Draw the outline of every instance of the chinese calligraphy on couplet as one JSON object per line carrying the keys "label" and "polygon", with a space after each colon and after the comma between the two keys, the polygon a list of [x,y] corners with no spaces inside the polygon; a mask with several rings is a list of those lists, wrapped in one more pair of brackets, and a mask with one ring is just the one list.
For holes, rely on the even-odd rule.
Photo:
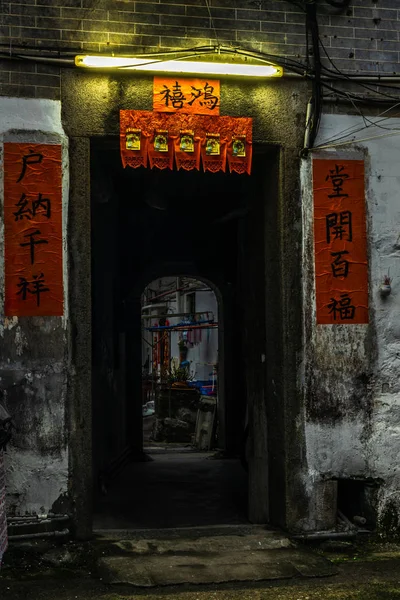
{"label": "chinese calligraphy on couplet", "polygon": [[314,159],[313,164],[314,225],[317,324],[359,324],[368,323],[368,275],[364,176],[364,162],[360,160],[340,160]]}
{"label": "chinese calligraphy on couplet", "polygon": [[4,311],[6,316],[61,316],[63,312],[62,228],[62,186],[61,145],[38,144],[4,143],[4,199],[5,257],[5,306]]}
{"label": "chinese calligraphy on couplet", "polygon": [[174,113],[178,112],[195,114],[214,115],[219,115],[220,107],[220,81],[208,79],[190,79],[176,76],[175,78],[154,77],[153,100],[153,110],[157,112],[169,112]]}

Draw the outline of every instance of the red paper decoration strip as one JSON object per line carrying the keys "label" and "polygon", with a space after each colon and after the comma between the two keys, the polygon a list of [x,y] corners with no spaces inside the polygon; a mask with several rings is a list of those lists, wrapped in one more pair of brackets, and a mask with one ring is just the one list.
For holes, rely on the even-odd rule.
{"label": "red paper decoration strip", "polygon": [[236,139],[234,137],[228,145],[227,150],[227,155],[229,167],[229,172],[235,172],[241,174],[245,173],[249,174],[251,173],[252,155],[252,143],[246,139],[244,144],[245,148],[244,150],[244,154],[240,155],[235,151],[235,143]]}
{"label": "red paper decoration strip", "polygon": [[62,153],[60,144],[4,143],[4,234],[5,256],[5,291],[4,312],[5,316],[63,316],[63,246],[62,223]]}
{"label": "red paper decoration strip", "polygon": [[174,152],[174,148],[173,139],[169,136],[169,132],[165,130],[156,130],[153,135],[148,144],[148,153],[150,168],[167,169],[173,170]]}
{"label": "red paper decoration strip", "polygon": [[314,228],[316,295],[316,315],[318,324],[367,324],[369,320],[368,266],[364,171],[364,160],[336,159],[313,159]]}
{"label": "red paper decoration strip", "polygon": [[[120,121],[120,144],[123,167],[130,166],[134,168],[147,165],[148,156],[151,168],[173,168],[173,156],[175,155],[177,169],[200,169],[200,155],[204,169],[213,172],[221,171],[225,172],[227,157],[230,172],[251,174],[252,156],[252,119],[239,117],[196,115],[180,113],[174,114],[144,111],[122,110]],[[155,143],[157,132],[168,132],[168,152],[163,145]],[[181,136],[185,132],[191,132],[193,144],[190,144],[190,134],[184,144]]]}
{"label": "red paper decoration strip", "polygon": [[202,162],[204,171],[216,172],[221,171],[225,172],[226,168],[226,155],[227,145],[225,140],[221,141],[215,145],[219,145],[218,153],[213,154],[208,152],[208,147],[209,149],[207,138],[203,143],[201,149]]}
{"label": "red paper decoration strip", "polygon": [[200,170],[201,142],[200,138],[193,138],[193,151],[182,150],[181,135],[176,137],[174,141],[174,146],[176,165],[178,170],[182,169],[187,171],[195,169]]}

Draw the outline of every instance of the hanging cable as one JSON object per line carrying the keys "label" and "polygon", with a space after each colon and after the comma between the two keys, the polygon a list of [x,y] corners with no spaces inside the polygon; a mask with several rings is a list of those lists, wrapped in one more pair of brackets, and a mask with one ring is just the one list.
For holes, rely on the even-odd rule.
{"label": "hanging cable", "polygon": [[[378,121],[371,121],[371,125],[367,125],[362,127],[355,125],[348,127],[327,139],[322,143],[314,148],[318,148],[328,143],[335,143],[348,137],[353,136],[358,133],[369,127],[375,126],[382,122],[392,118],[396,118],[396,116],[392,117],[388,117],[378,118],[400,106],[400,101],[398,103],[388,108],[380,113],[377,117]],[[391,128],[390,130],[396,130]]]}
{"label": "hanging cable", "polygon": [[207,8],[210,20],[211,25],[214,32],[215,39],[218,45],[219,47],[220,45],[220,43],[217,31],[215,25],[213,17],[211,11],[209,3],[209,0],[204,0]]}
{"label": "hanging cable", "polygon": [[311,0],[306,4],[306,26],[310,34],[313,52],[313,77],[312,81],[313,93],[307,108],[306,127],[303,151],[303,155],[307,153],[308,149],[312,147],[315,141],[318,131],[322,110],[322,102],[323,96],[321,82],[321,62],[319,46],[319,35],[315,1]]}
{"label": "hanging cable", "polygon": [[[400,135],[400,129],[395,131],[386,133],[380,135],[359,139],[356,140],[358,144],[359,143],[390,137],[397,135]],[[332,148],[340,147],[348,145],[353,144],[355,140],[351,140],[344,142],[329,144],[323,144],[316,147],[312,149],[314,151]]]}
{"label": "hanging cable", "polygon": [[327,4],[328,4],[333,7],[339,9],[344,10],[349,6],[350,2],[350,0],[326,0]]}
{"label": "hanging cable", "polygon": [[[352,83],[355,83],[361,87],[368,90],[381,95],[389,98],[393,100],[397,100],[400,98],[389,94],[387,94],[378,90],[371,86],[369,86],[361,82],[354,80],[349,76],[345,74],[338,68],[329,55],[324,44],[323,43],[321,38],[319,36],[319,42],[328,60],[332,66],[335,72],[343,79]],[[322,65],[323,70],[332,73],[332,70]],[[394,89],[399,89],[399,93],[400,91],[399,87]]]}

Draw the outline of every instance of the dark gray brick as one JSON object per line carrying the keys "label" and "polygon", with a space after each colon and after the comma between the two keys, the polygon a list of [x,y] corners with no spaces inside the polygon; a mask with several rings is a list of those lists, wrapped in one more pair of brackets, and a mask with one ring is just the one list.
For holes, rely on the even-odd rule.
{"label": "dark gray brick", "polygon": [[[353,27],[346,28],[344,27],[332,27],[324,26],[320,28],[320,35],[325,35],[333,37],[344,37],[346,38],[355,37],[355,31]],[[368,30],[363,30],[366,31]]]}
{"label": "dark gray brick", "polygon": [[[286,12],[285,14],[286,22],[289,23],[303,24],[304,27],[305,21],[305,14],[303,13],[299,13],[295,12],[291,13],[292,12]],[[319,24],[321,24],[320,19],[319,20]]]}
{"label": "dark gray brick", "polygon": [[196,17],[177,15],[161,15],[161,25],[168,25],[184,27],[209,28],[210,26],[210,17]]}
{"label": "dark gray brick", "polygon": [[54,65],[39,63],[36,66],[36,72],[40,74],[55,75],[59,76],[60,74],[60,69],[61,68]]}
{"label": "dark gray brick", "polygon": [[398,35],[397,31],[381,30],[377,31],[370,31],[363,29],[355,29],[355,38],[382,39],[396,41],[398,40]]}
{"label": "dark gray brick", "polygon": [[216,28],[227,29],[232,29],[254,31],[261,31],[261,21],[249,20],[241,20],[233,21],[225,19],[214,19],[214,23]]}
{"label": "dark gray brick", "polygon": [[10,8],[11,14],[15,14],[31,16],[52,16],[57,17],[61,16],[61,8],[59,7],[25,5],[20,4],[16,5],[11,3]]}
{"label": "dark gray brick", "polygon": [[376,18],[388,20],[397,19],[397,11],[394,9],[386,9],[367,7],[354,7],[354,17],[362,17],[372,19]]}
{"label": "dark gray brick", "polygon": [[[121,11],[125,10],[131,12],[135,12],[135,5],[136,3],[132,0],[133,1],[118,0],[114,0],[112,7],[109,8],[111,9]],[[149,4],[150,6],[154,3],[146,3],[148,2],[142,4]],[[142,11],[137,11],[140,12]],[[144,11],[147,12],[149,11]]]}
{"label": "dark gray brick", "polygon": [[62,8],[69,7],[77,7],[81,8],[82,6],[82,0],[37,0],[37,5],[48,6],[58,6]]}
{"label": "dark gray brick", "polygon": [[35,18],[26,16],[11,14],[1,15],[1,21],[2,25],[23,26],[29,27],[35,24]]}
{"label": "dark gray brick", "polygon": [[103,52],[110,52],[112,51],[119,52],[119,48],[116,46],[111,47],[111,46],[108,41],[107,44],[103,44],[87,42],[80,42],[80,47],[81,51],[85,53],[89,53],[94,52],[94,53]]}
{"label": "dark gray brick", "polygon": [[187,7],[183,4],[176,5],[162,4],[158,4],[139,2],[135,2],[134,6],[135,12],[140,13],[142,12],[146,13],[171,14],[183,15],[186,14],[186,9]]}
{"label": "dark gray brick", "polygon": [[47,40],[56,40],[61,38],[61,31],[56,29],[53,30],[49,29],[43,29],[32,27],[31,28],[25,27],[11,27],[11,37],[16,38],[30,39]]}
{"label": "dark gray brick", "polygon": [[155,13],[156,14],[144,13],[138,13],[115,11],[109,11],[109,21],[121,23],[121,30],[123,33],[123,23],[135,23],[150,24],[158,25],[160,22],[160,15]]}
{"label": "dark gray brick", "polygon": [[14,85],[5,83],[6,84],[0,84],[0,96],[22,97],[33,98],[37,95],[36,94],[35,86],[18,85],[18,84]]}
{"label": "dark gray brick", "polygon": [[135,24],[135,33],[143,35],[156,35],[154,34],[161,35],[168,35],[175,36],[179,37],[185,34],[185,28],[180,27],[168,26],[155,26],[144,24]]}
{"label": "dark gray brick", "polygon": [[[176,4],[195,5],[199,5],[199,0],[183,0],[180,2],[181,1],[171,0],[162,0],[162,3],[169,4]],[[229,2],[230,6],[232,6],[232,2]]]}
{"label": "dark gray brick", "polygon": [[237,9],[237,19],[251,20],[262,21],[277,21],[281,23],[285,21],[285,12],[273,11],[261,10],[257,11],[255,10],[241,9]]}
{"label": "dark gray brick", "polygon": [[377,50],[376,40],[368,38],[369,39],[357,38],[359,39],[351,38],[331,38],[331,44],[330,48],[337,48],[352,49],[356,48],[368,50]]}
{"label": "dark gray brick", "polygon": [[89,18],[97,20],[108,20],[108,10],[85,8],[87,9],[75,8],[71,8],[65,7],[61,9],[61,17],[69,19],[77,19],[81,20],[85,18]]}
{"label": "dark gray brick", "polygon": [[237,34],[237,40],[240,41],[248,42],[281,43],[279,42],[285,43],[285,39],[286,37],[284,32],[278,33],[253,32],[252,32],[238,31]]}
{"label": "dark gray brick", "polygon": [[305,29],[304,25],[294,24],[285,24],[274,22],[262,22],[261,27],[262,31],[282,31],[282,30],[286,33],[293,33],[298,34],[305,35]]}
{"label": "dark gray brick", "polygon": [[161,47],[167,48],[169,49],[174,48],[189,48],[207,43],[211,43],[211,39],[208,40],[203,38],[199,38],[191,37],[190,39],[171,36],[171,37],[161,35],[160,42]]}
{"label": "dark gray brick", "polygon": [[[235,19],[236,13],[236,8],[217,8],[213,7],[211,10],[211,14],[213,18],[218,18]],[[208,8],[201,6],[186,6],[186,14],[189,16],[200,16],[205,17],[209,16]]]}
{"label": "dark gray brick", "polygon": [[123,34],[109,33],[109,40],[111,44],[126,45],[132,46],[133,45],[137,46],[156,45],[159,43],[159,36],[144,36],[133,34]]}
{"label": "dark gray brick", "polygon": [[10,83],[10,79],[11,73],[8,71],[2,68],[0,64],[0,84],[6,84]]}
{"label": "dark gray brick", "polygon": [[398,51],[400,50],[400,46],[399,42],[395,41],[390,41],[378,39],[376,41],[376,49],[380,51]]}
{"label": "dark gray brick", "polygon": [[37,72],[37,66],[34,61],[24,60],[19,61],[15,60],[10,61],[5,61],[6,65],[8,62],[8,70],[9,70],[15,73],[33,73]]}
{"label": "dark gray brick", "polygon": [[[216,43],[215,25],[218,39],[223,44],[244,49],[255,49],[280,56],[296,56],[305,61],[305,16],[299,9],[286,0],[209,0],[212,22],[204,0],[95,0],[11,0],[2,3],[4,7],[0,34],[4,40],[20,47],[55,48],[82,51],[146,52],[162,48],[186,48]],[[337,14],[321,0],[321,9],[318,16],[321,38],[329,54],[338,67],[353,72],[398,71],[400,20],[400,0],[381,0],[377,3],[366,0],[352,0],[346,14]],[[38,71],[35,86],[26,86],[35,79],[35,65],[29,64],[27,81],[21,81],[19,77],[24,71],[16,69],[3,69],[7,85],[40,88],[39,94],[58,89],[58,71]],[[39,81],[41,74],[49,79]]]}
{"label": "dark gray brick", "polygon": [[36,27],[39,29],[53,30],[70,29],[80,29],[82,21],[77,19],[68,19],[41,17],[36,17]]}
{"label": "dark gray brick", "polygon": [[392,63],[396,61],[398,62],[398,58],[399,52],[377,51],[356,49],[355,57],[359,60],[367,60],[379,62],[387,62]]}
{"label": "dark gray brick", "polygon": [[77,30],[62,30],[62,40],[66,42],[80,42],[101,43],[105,43],[109,41],[108,33],[100,32],[93,32]]}
{"label": "dark gray brick", "polygon": [[18,4],[27,5],[34,5],[36,4],[36,0],[11,0],[11,4],[20,5]]}
{"label": "dark gray brick", "polygon": [[[38,85],[50,87],[57,87],[59,84],[59,76],[42,74],[28,73],[23,73],[23,83],[26,85]],[[22,73],[11,73],[11,79],[10,81],[12,84],[21,82]]]}
{"label": "dark gray brick", "polygon": [[44,98],[54,100],[60,100],[60,89],[59,87],[55,88],[49,87],[36,86],[35,93],[36,91],[35,97],[38,98]]}

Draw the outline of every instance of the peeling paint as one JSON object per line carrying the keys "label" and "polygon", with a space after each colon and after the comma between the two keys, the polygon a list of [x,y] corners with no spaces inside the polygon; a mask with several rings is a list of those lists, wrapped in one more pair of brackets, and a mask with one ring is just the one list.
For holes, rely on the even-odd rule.
{"label": "peeling paint", "polygon": [[[64,288],[65,310],[64,317],[29,317],[21,318],[0,316],[0,334],[2,341],[0,348],[0,378],[4,403],[14,419],[17,429],[6,454],[8,503],[8,510],[13,514],[47,513],[61,495],[67,493],[68,481],[68,457],[65,410],[67,382],[67,357],[65,345],[65,331],[68,325],[68,266],[66,241],[68,210],[68,193],[69,179],[67,139],[63,131],[61,120],[61,102],[49,100],[0,97],[0,156],[3,157],[3,142],[16,142],[58,143],[63,147],[63,192]],[[0,304],[4,307],[4,222],[0,220]],[[3,207],[3,165],[1,161],[0,168],[0,202]]]}
{"label": "peeling paint", "polygon": [[[400,448],[400,327],[398,320],[400,305],[400,262],[399,239],[400,207],[398,200],[400,147],[391,138],[371,141],[365,144],[355,143],[344,151],[340,148],[329,150],[327,156],[364,158],[366,167],[366,194],[369,244],[370,290],[370,324],[366,326],[347,325],[315,326],[315,305],[311,171],[311,161],[303,163],[301,178],[302,182],[304,241],[304,285],[305,311],[304,330],[305,340],[304,369],[302,378],[306,415],[307,470],[304,475],[309,498],[314,498],[316,482],[336,478],[375,478],[382,482],[378,497],[378,521],[381,527],[392,530],[400,527],[400,470],[398,463]],[[362,125],[361,118],[336,115],[323,115],[319,143],[352,125]],[[384,300],[379,293],[379,287],[386,273],[393,278],[392,294]],[[310,503],[309,526],[316,522],[321,508]],[[388,119],[387,127],[399,127],[399,119]]]}

